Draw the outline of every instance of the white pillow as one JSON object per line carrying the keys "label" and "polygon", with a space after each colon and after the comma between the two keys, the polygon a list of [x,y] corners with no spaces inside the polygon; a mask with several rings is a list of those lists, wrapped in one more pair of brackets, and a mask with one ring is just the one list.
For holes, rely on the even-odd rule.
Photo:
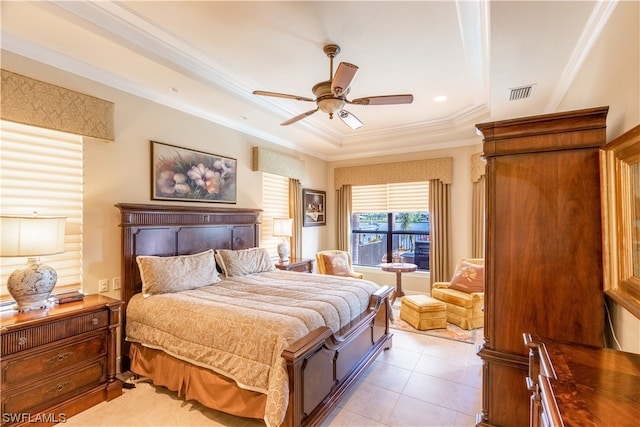
{"label": "white pillow", "polygon": [[214,284],[220,281],[216,267],[213,250],[209,250],[198,254],[166,257],[152,256],[140,256],[136,257],[142,281],[142,288],[143,296],[147,297],[154,294],[171,293]]}
{"label": "white pillow", "polygon": [[222,249],[216,250],[216,258],[222,270],[226,277],[241,276],[256,273],[275,270],[275,266],[273,261],[265,248],[249,248],[251,249],[233,250]]}

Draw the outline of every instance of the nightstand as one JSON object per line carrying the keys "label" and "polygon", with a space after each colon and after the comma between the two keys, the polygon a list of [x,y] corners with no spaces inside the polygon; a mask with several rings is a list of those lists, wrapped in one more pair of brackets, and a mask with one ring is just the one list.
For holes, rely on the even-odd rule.
{"label": "nightstand", "polygon": [[122,394],[122,384],[116,377],[116,354],[117,328],[120,324],[120,311],[124,302],[100,295],[87,295],[83,300],[25,312],[8,311],[0,314],[1,392],[2,426],[37,424],[50,425],[63,422],[68,418],[103,401],[112,399]]}
{"label": "nightstand", "polygon": [[276,262],[275,267],[281,270],[302,272],[313,273],[313,259],[302,259],[290,258],[290,260],[286,262]]}

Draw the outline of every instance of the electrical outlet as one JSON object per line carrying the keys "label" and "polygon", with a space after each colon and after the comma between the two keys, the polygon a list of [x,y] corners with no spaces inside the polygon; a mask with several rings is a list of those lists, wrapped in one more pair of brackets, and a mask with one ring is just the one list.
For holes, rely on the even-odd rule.
{"label": "electrical outlet", "polygon": [[107,292],[108,290],[108,279],[101,279],[103,280],[99,280],[99,292]]}
{"label": "electrical outlet", "polygon": [[120,277],[116,277],[112,279],[113,286],[113,290],[117,290],[121,289],[121,281]]}

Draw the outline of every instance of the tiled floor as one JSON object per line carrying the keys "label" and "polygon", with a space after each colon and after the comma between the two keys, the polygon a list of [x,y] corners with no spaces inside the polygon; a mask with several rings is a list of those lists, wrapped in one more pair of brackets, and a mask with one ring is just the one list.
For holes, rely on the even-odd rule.
{"label": "tiled floor", "polygon": [[[393,347],[382,354],[324,422],[323,426],[339,426],[358,427],[381,426],[407,427],[412,426],[436,426],[443,427],[475,425],[475,414],[481,409],[481,360],[475,353],[482,338],[482,330],[477,330],[477,344],[473,345],[445,339],[394,330]],[[264,427],[264,422],[227,415],[204,407],[196,402],[182,400],[172,392],[145,382],[139,382],[135,389],[125,390],[123,396],[108,402],[104,402],[67,420],[65,426],[207,426]]]}

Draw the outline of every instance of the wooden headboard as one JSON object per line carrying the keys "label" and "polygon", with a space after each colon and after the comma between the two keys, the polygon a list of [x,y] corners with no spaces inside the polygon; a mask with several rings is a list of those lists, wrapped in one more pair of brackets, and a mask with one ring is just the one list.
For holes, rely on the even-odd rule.
{"label": "wooden headboard", "polygon": [[181,206],[119,203],[115,206],[121,210],[122,246],[121,260],[122,272],[122,298],[125,303],[123,311],[122,356],[122,370],[129,370],[128,359],[129,344],[125,342],[126,306],[131,297],[142,290],[142,285],[136,259],[140,255],[172,256],[199,253],[211,249],[245,249],[259,246],[259,221],[260,209],[249,209],[197,206]]}

